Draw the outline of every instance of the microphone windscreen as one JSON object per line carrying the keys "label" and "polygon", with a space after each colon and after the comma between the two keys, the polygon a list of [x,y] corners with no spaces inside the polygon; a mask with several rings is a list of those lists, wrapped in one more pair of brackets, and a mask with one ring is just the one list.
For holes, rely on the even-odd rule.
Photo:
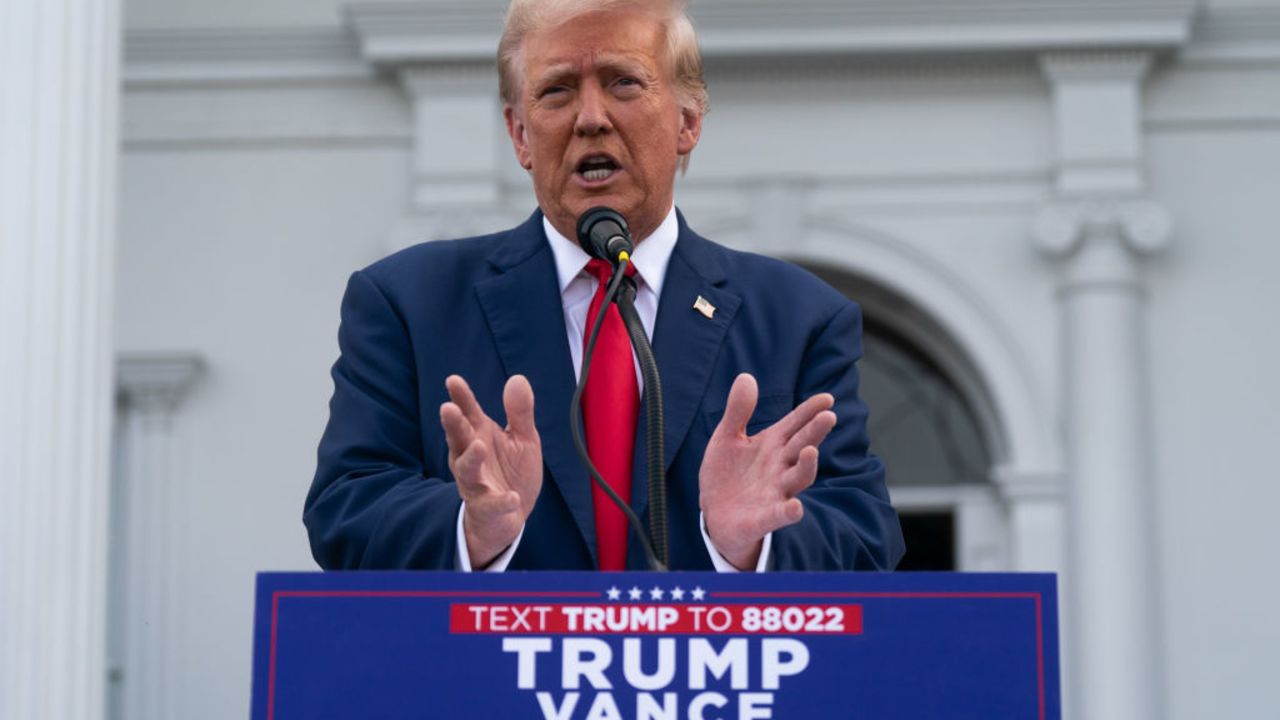
{"label": "microphone windscreen", "polygon": [[626,220],[620,213],[610,208],[601,206],[590,209],[581,215],[577,224],[577,238],[580,245],[591,257],[602,259],[615,264],[618,262],[618,253],[623,250],[630,252],[633,246]]}

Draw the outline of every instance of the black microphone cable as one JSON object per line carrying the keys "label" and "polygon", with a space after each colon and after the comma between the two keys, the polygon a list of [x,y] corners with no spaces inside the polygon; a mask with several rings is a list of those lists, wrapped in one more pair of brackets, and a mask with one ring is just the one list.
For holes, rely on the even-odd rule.
{"label": "black microphone cable", "polygon": [[657,556],[643,525],[628,503],[622,499],[604,479],[591,461],[583,436],[581,408],[581,397],[586,385],[592,357],[598,336],[609,308],[614,302],[625,275],[625,270],[630,261],[630,255],[623,252],[611,278],[590,334],[584,352],[579,380],[571,401],[570,416],[570,426],[575,448],[591,478],[622,511],[640,541],[650,569],[654,571],[667,571],[667,567]]}
{"label": "black microphone cable", "polygon": [[625,277],[616,302],[636,354],[644,381],[643,402],[646,409],[646,436],[650,537],[656,555],[663,564],[669,564],[669,538],[667,504],[667,490],[665,486],[665,423],[661,381],[656,360],[641,319],[635,307],[636,285],[633,278]]}

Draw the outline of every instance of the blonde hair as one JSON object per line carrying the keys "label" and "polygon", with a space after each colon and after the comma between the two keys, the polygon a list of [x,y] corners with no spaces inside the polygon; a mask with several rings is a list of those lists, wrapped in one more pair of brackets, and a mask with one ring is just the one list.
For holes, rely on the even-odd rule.
{"label": "blonde hair", "polygon": [[667,48],[667,59],[673,72],[674,86],[682,110],[705,115],[709,109],[709,98],[703,74],[703,63],[694,28],[686,13],[688,0],[512,0],[508,10],[504,31],[498,46],[499,89],[502,102],[516,107],[520,88],[518,69],[523,42],[530,33],[541,28],[555,25],[587,12],[625,8],[636,8],[649,12],[658,11],[662,16]]}

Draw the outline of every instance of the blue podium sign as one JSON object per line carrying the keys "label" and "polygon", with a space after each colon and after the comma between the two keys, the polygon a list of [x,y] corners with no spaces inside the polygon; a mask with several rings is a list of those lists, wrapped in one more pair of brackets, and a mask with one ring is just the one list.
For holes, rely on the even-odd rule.
{"label": "blue podium sign", "polygon": [[252,710],[253,720],[518,718],[676,720],[787,718],[947,718],[1056,720],[1059,716],[1056,585],[1053,575],[1022,574],[866,573],[514,573],[355,573],[265,573],[258,577]]}

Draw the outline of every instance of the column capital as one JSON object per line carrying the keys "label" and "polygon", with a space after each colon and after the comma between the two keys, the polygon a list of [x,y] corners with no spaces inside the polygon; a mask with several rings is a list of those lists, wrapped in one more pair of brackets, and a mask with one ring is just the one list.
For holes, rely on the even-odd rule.
{"label": "column capital", "polygon": [[121,355],[117,360],[117,378],[119,394],[125,404],[144,413],[171,413],[185,394],[204,371],[206,366],[202,357],[193,353],[140,353]]}
{"label": "column capital", "polygon": [[1139,83],[1144,79],[1151,66],[1152,58],[1151,52],[1142,50],[1101,49],[1045,52],[1038,55],[1039,66],[1047,79],[1055,85],[1071,82],[1092,82],[1107,81],[1127,83]]}
{"label": "column capital", "polygon": [[1135,256],[1151,256],[1163,250],[1170,244],[1172,235],[1172,220],[1167,210],[1157,202],[1144,199],[1121,200],[1056,201],[1048,203],[1038,211],[1034,223],[1033,235],[1037,248],[1047,256],[1058,260],[1072,257],[1088,240],[1103,239],[1114,239]]}
{"label": "column capital", "polygon": [[406,94],[412,99],[441,93],[472,93],[479,92],[497,98],[497,75],[492,62],[454,62],[418,63],[404,64],[396,67],[396,76]]}
{"label": "column capital", "polygon": [[1030,501],[1061,501],[1065,496],[1066,479],[1064,470],[1058,469],[1027,469],[998,466],[992,469],[992,480],[999,490],[1002,498],[1009,502]]}
{"label": "column capital", "polygon": [[[498,93],[498,80],[492,62],[459,59],[444,61],[421,60],[395,64],[392,69],[411,107],[413,133],[412,168],[409,215],[448,216],[461,213],[491,210],[501,204],[500,167],[507,159],[504,123]],[[430,238],[443,238],[449,235],[432,234]]]}

